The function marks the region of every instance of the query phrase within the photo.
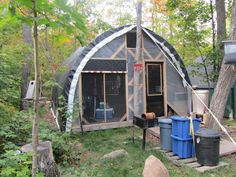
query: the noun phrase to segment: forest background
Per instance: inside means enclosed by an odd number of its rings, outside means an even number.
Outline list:
[[[33,56],[33,43],[32,28],[34,20],[32,14],[32,2],[29,0],[2,0],[0,3],[0,113],[0,154],[1,158],[0,162],[1,174],[22,173],[22,174],[29,173],[29,169],[17,161],[11,160],[11,164],[6,163],[10,158],[14,158],[11,153],[20,146],[31,141],[31,121],[32,113],[31,106],[22,101],[26,94],[29,81],[34,79]],[[55,80],[56,73],[63,72],[62,62],[66,59],[78,48],[86,45],[98,35],[112,28],[129,24],[135,24],[136,20],[135,1],[119,0],[115,1],[109,0],[37,0],[38,13],[39,55],[41,95],[48,98],[50,101],[52,87],[57,84]],[[222,61],[222,40],[229,38],[231,14],[232,0],[227,0],[223,1],[219,0],[214,1],[210,0],[148,0],[143,2],[143,8],[142,12],[143,20],[142,25],[152,30],[167,40],[175,47],[182,58],[186,66],[193,65],[196,69],[191,75],[202,75],[208,85],[217,81]],[[55,155],[57,160],[71,161],[75,156],[66,154],[68,150],[64,143],[68,136],[57,137],[58,132],[50,133],[55,145]],[[217,13],[225,13],[225,23],[221,23],[217,22]],[[50,130],[44,130],[40,132],[40,138],[46,138]],[[30,164],[28,156],[21,158],[26,164]],[[195,62],[196,57],[201,57],[202,63],[200,64]],[[199,73],[197,69],[203,67],[206,69],[204,73]],[[213,66],[213,70],[207,71],[208,66]],[[57,146],[63,147],[59,150]],[[220,7],[218,3],[223,3]],[[224,29],[222,32],[218,29]]]

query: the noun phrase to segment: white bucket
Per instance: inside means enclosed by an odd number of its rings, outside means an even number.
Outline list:
[[[192,92],[193,104],[193,112],[197,113],[198,114],[203,114],[204,112],[204,110],[206,110],[204,105],[203,105],[199,99],[200,98],[204,103],[204,104],[208,106],[208,101],[209,91],[207,90],[195,90],[195,92]]]

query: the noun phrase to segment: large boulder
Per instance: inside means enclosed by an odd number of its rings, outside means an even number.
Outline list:
[[[151,155],[145,160],[145,164],[143,172],[143,177],[169,177],[169,173],[165,166],[163,164],[159,159],[152,155]]]
[[[128,152],[123,149],[119,149],[121,150],[116,150],[104,155],[102,158],[103,159],[111,159],[124,156],[128,156]]]

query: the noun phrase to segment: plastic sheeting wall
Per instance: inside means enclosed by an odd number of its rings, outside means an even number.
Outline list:
[[[154,42],[146,35],[148,34],[143,33],[143,41],[144,47],[143,56],[145,60],[152,60],[160,59],[162,58],[158,58],[161,53],[160,49],[156,46]]]
[[[135,54],[135,49],[129,49],[127,52],[127,57],[128,63],[127,61],[128,67],[128,118],[131,119],[133,118],[134,114],[134,107],[133,109],[134,101],[134,95],[133,97],[134,91],[133,82],[134,70],[134,66],[133,68],[134,62],[134,56],[131,54]]]
[[[144,35],[144,44],[145,52],[144,50],[145,56],[144,54],[145,59],[153,59],[156,61],[161,60],[165,60],[166,62],[166,73],[166,77],[167,83],[166,81],[167,87],[167,101],[170,105],[177,113],[181,115],[185,115],[189,112],[188,103],[188,95],[187,88],[183,86],[182,78],[180,77],[178,73],[161,51],[159,47],[157,47],[151,39],[145,34]],[[163,91],[166,92],[166,90]]]
[[[166,75],[167,81],[167,100],[170,105],[174,110],[176,112],[180,115],[186,115],[188,112],[188,99],[187,88],[183,86],[182,80],[181,78],[175,69],[170,63],[167,59],[166,62],[166,67],[167,73],[166,71],[167,77]]]
[[[121,36],[112,41],[103,47],[98,51],[96,53],[92,58],[114,58],[118,59],[120,58],[124,59],[126,56],[125,45],[124,41],[125,43],[125,36],[123,36],[125,35]],[[118,53],[114,56],[113,56],[115,52],[116,52],[118,51]],[[119,48],[121,50],[118,50]]]

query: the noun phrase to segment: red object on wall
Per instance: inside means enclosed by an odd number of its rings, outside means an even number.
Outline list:
[[[134,70],[137,71],[142,71],[143,67],[143,65],[141,64],[134,64]]]

